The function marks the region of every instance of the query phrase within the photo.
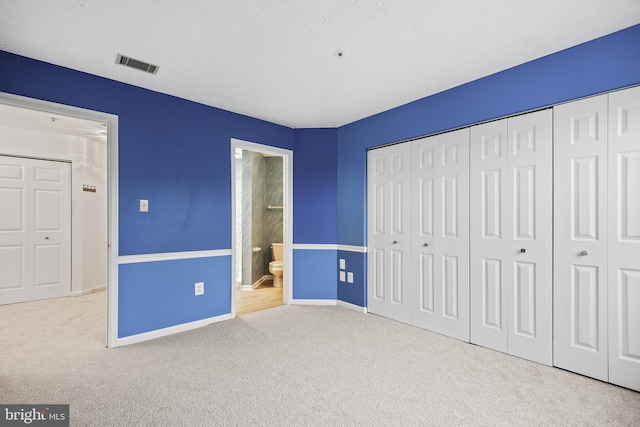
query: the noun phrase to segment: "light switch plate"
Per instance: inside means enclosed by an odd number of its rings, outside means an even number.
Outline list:
[[[149,208],[148,200],[140,199],[139,204],[139,208],[140,212],[148,212]]]
[[[348,272],[347,275],[347,282],[350,283],[354,283],[354,277],[353,272]]]
[[[339,268],[343,270],[346,268],[346,263],[345,259],[339,259]]]
[[[345,277],[345,273],[344,271],[340,271],[339,274],[339,279],[341,282],[345,282],[346,278]]]

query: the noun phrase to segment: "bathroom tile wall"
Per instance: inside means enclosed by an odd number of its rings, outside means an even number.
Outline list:
[[[266,187],[265,200],[266,206],[283,206],[283,159],[280,157],[265,157],[266,169]],[[275,242],[279,243],[283,243],[283,209],[278,208],[276,209],[266,209],[264,216],[264,245],[263,247],[265,264],[264,271],[268,275],[268,265],[273,259],[270,247],[271,243]]]
[[[235,181],[236,201],[235,199],[236,219],[239,214],[240,218],[236,221],[234,233],[236,234],[236,269],[235,274],[236,280],[236,284],[242,285],[242,267],[243,249],[242,238],[243,234],[242,231],[243,223],[242,219],[243,211],[242,185],[243,181],[242,176],[243,173],[242,158],[237,158],[234,165],[235,169]]]
[[[242,284],[245,288],[252,285],[252,270],[251,266],[252,252],[252,181],[251,177],[252,165],[251,153],[243,150],[242,161]]]
[[[266,180],[266,164],[264,156],[260,153],[250,153],[251,163],[252,189],[251,196],[252,202],[251,211],[252,215],[251,244],[252,248],[259,248],[262,250],[256,251],[252,251],[251,266],[251,280],[253,284],[265,274],[264,266],[265,252],[264,237],[265,233],[264,220],[266,208],[265,199],[265,195],[267,191]]]

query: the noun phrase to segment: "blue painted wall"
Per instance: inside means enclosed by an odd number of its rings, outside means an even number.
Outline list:
[[[336,161],[337,151],[337,129],[295,129],[294,134],[294,229],[293,244],[337,244],[337,165]],[[321,249],[297,249],[293,249],[293,299],[336,299],[336,251]]]
[[[338,250],[337,257],[338,255],[337,292],[337,299],[346,302],[363,307],[367,306],[366,305],[366,254],[358,252]],[[340,272],[345,271],[346,280],[344,282],[340,280]],[[341,258],[345,260],[345,268],[341,270],[339,262]],[[353,273],[353,283],[349,283],[347,273]]]
[[[338,128],[338,224],[338,244],[366,246],[366,149],[373,147],[417,137],[521,112],[640,83],[640,24],[612,34],[486,77]]]
[[[124,337],[230,313],[231,290],[230,286],[231,256],[216,257],[124,264],[119,267],[119,316],[118,337]],[[200,296],[194,296],[194,286],[195,282],[205,282],[205,294]]]
[[[293,130],[285,127],[126,84],[0,51],[0,91],[119,115],[119,224],[120,228],[119,245],[120,255],[231,248],[231,220],[230,141],[232,137],[293,150]],[[138,201],[141,197],[149,200],[150,211],[146,214],[138,213]]]
[[[231,249],[231,225],[230,138],[235,138],[293,150],[295,133],[289,128],[107,79],[0,51],[0,91],[118,115],[119,123],[119,254],[123,255],[220,249]],[[152,263],[121,265],[119,269],[119,337],[183,323],[230,312],[230,261],[225,257],[215,261]],[[193,297],[193,283],[204,280],[210,283],[204,297]],[[149,199],[149,213],[138,213],[138,199]],[[299,178],[304,181],[305,169],[298,171]],[[222,279],[227,280],[227,287],[218,285]]]
[[[320,250],[294,249],[293,254],[294,263],[293,266],[293,281],[295,285],[293,288],[293,299],[326,299],[337,300],[336,279],[336,272],[337,259],[335,250]]]
[[[293,243],[316,244],[337,244],[337,165],[336,161],[337,153],[337,129],[295,129],[294,134],[294,210],[295,217]]]

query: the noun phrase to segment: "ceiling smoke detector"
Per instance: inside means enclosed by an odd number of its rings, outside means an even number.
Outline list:
[[[129,57],[117,53],[116,63],[149,73],[156,75],[159,68],[159,66],[148,63]]]

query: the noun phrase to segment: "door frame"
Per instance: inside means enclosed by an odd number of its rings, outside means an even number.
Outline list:
[[[118,332],[117,328],[118,322],[118,116],[110,114],[67,105],[6,93],[0,91],[0,103],[11,106],[73,117],[81,119],[106,123],[107,127],[107,203],[108,207],[107,218],[107,304],[107,347],[112,348],[118,346]]]
[[[236,193],[235,170],[235,148],[279,156],[283,158],[283,195],[284,199],[283,220],[283,258],[289,261],[284,264],[283,279],[283,304],[290,304],[293,296],[293,283],[292,279],[293,265],[293,151],[238,139],[231,137],[230,146],[231,184],[231,283],[231,317],[236,318],[236,247],[237,243],[235,230],[236,224]]]

